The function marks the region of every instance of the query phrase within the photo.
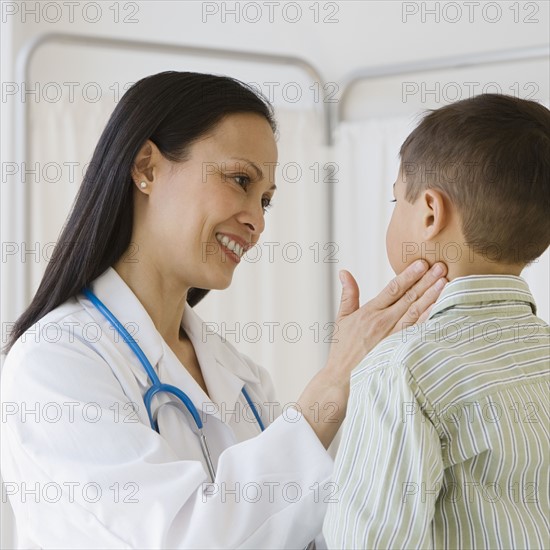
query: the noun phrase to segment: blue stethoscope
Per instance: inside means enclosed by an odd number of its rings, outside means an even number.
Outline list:
[[[153,397],[160,393],[166,393],[172,395],[181,401],[193,418],[197,427],[200,444],[212,481],[215,479],[215,471],[203,429],[203,423],[197,410],[190,398],[178,387],[168,384],[161,383],[151,364],[140,347],[116,317],[99,299],[89,288],[85,287],[81,291],[105,317],[113,326],[139,359],[153,384],[146,392],[143,398],[151,426],[155,431],[159,432],[157,421],[153,416],[151,406]],[[247,391],[243,385],[242,392],[255,417],[262,432],[265,428],[259,414]]]

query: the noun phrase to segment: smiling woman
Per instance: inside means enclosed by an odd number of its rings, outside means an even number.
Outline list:
[[[360,308],[357,284],[349,272],[342,272],[343,294],[338,318],[338,341],[332,345],[327,363],[309,383],[295,405],[281,413],[268,372],[235,349],[217,334],[204,335],[204,324],[192,308],[211,290],[229,286],[244,252],[258,242],[265,225],[264,216],[275,191],[273,169],[276,163],[275,124],[270,105],[244,84],[227,77],[185,72],[164,72],[139,80],[121,99],[100,138],[73,207],[33,301],[14,326],[2,375],[1,398],[11,406],[2,423],[2,473],[16,517],[20,547],[197,548],[297,548],[319,535],[326,506],[335,489],[329,481],[333,463],[326,450],[345,417],[351,371],[380,340],[406,323],[422,321],[439,293],[433,284],[440,278],[421,261],[404,270],[380,295]],[[43,327],[58,327],[58,339],[28,337],[32,334],[45,334]],[[28,487],[34,487],[43,498],[24,498]],[[37,413],[29,423],[29,403]]]
[[[138,250],[135,263],[126,262],[124,254],[113,267],[141,298],[164,339],[169,343],[178,341],[179,328],[187,295],[192,288],[207,289],[225,289],[231,282],[235,267],[240,262],[243,251],[256,244],[265,227],[264,214],[274,194],[273,171],[261,170],[261,166],[274,166],[277,160],[277,150],[272,127],[266,118],[255,113],[236,113],[225,116],[216,126],[190,145],[185,153],[185,162],[175,162],[165,157],[152,140],[147,140],[136,155],[132,176],[135,182],[145,182],[145,187],[134,185],[134,222],[131,242]],[[173,290],[161,293],[161,283]]]
[[[135,161],[146,140],[155,145],[158,151],[173,167],[187,159],[191,145],[211,132],[221,119],[229,114],[242,113],[255,114],[271,127],[271,140],[276,127],[271,106],[244,84],[230,78],[204,74],[169,71],[141,79],[120,100],[100,138],[69,217],[31,305],[16,323],[7,348],[39,317],[60,304],[102,273],[125,254],[132,242],[134,188],[136,183],[131,175]],[[201,289],[190,289],[187,301],[192,305],[198,303],[208,291]],[[180,231],[167,237],[172,240]],[[205,170],[209,165],[201,166]]]

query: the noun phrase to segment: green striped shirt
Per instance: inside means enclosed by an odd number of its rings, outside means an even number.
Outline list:
[[[328,508],[323,531],[329,548],[345,549],[404,548],[550,548],[549,458],[550,420],[550,326],[536,316],[536,306],[526,283],[521,277],[484,275],[457,278],[446,285],[425,324],[408,328],[383,340],[352,372],[350,398],[334,472],[337,493]]]

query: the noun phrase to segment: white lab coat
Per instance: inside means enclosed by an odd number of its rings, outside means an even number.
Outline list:
[[[143,306],[113,268],[107,270],[90,285],[93,291],[133,335],[164,383],[174,384],[186,392],[201,413],[216,472],[215,485],[210,483],[192,420],[174,406],[157,404],[160,435],[151,429],[142,398],[148,386],[146,373],[135,355],[90,301],[80,294],[49,313],[16,342],[6,359],[2,374],[2,472],[4,491],[14,509],[20,548],[302,548],[320,532],[327,502],[335,493],[333,485],[328,483],[334,463],[305,419],[289,406],[279,415],[269,374],[208,329],[190,306],[185,308],[182,325],[193,342],[212,401],[206,396],[161,337]],[[241,392],[243,383],[259,410],[266,429],[262,434]]]

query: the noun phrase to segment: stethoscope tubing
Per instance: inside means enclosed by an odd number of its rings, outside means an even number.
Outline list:
[[[143,397],[144,402],[152,429],[159,432],[158,424],[152,413],[152,399],[160,392],[169,393],[181,400],[192,417],[197,427],[200,444],[212,482],[215,478],[215,471],[204,432],[201,418],[191,399],[178,387],[168,384],[163,385],[143,351],[134,339],[116,317],[89,288],[85,287],[81,291],[115,328],[135,354],[144,368],[152,384]],[[265,427],[245,387],[243,385],[242,392],[255,417],[261,430],[264,431]]]

